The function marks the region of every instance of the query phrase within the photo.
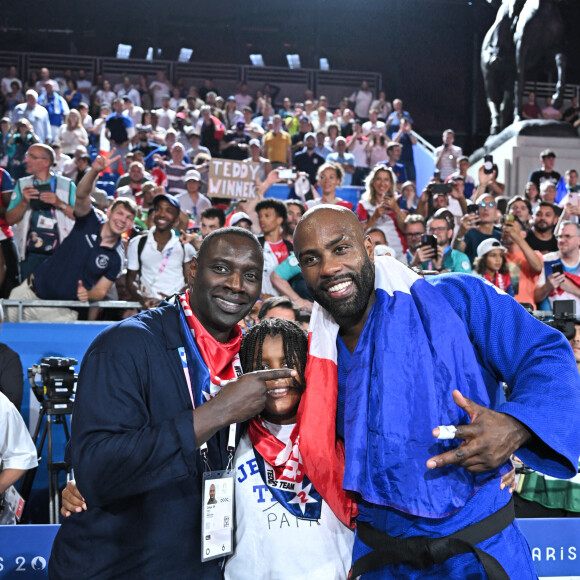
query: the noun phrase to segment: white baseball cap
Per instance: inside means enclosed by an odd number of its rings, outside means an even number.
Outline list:
[[[493,250],[499,249],[506,253],[507,250],[501,243],[500,241],[492,237],[484,240],[478,245],[477,250],[477,256],[479,257],[483,256],[489,252]]]
[[[187,171],[184,177],[184,183],[188,182],[188,181],[193,179],[194,180],[201,182],[202,180],[201,174],[197,170],[193,169],[188,171]]]
[[[243,220],[247,220],[252,225],[252,221],[247,213],[241,211],[239,212],[234,213],[230,221],[230,226],[234,226]]]

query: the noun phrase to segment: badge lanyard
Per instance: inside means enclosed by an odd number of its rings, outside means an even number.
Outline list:
[[[212,471],[208,459],[208,448],[206,443],[200,446],[200,452],[205,465],[202,480],[202,523],[201,546],[201,561],[204,562],[233,554],[234,522],[234,497],[235,475],[233,468],[233,462],[235,447],[236,423],[229,425],[229,431],[227,448],[228,454],[228,462],[226,470]],[[195,404],[191,380],[188,369],[187,357],[184,346],[178,348],[193,408],[195,410]],[[236,368],[239,364],[239,356],[233,362],[236,376],[241,375],[241,369]],[[220,381],[219,387],[222,387],[230,381]]]
[[[236,431],[236,424],[234,423],[229,426],[228,442],[227,445],[228,459],[227,470],[232,469],[233,461],[236,445],[235,441]],[[178,351],[180,356],[185,377],[193,409],[195,410],[195,405],[192,387],[188,367],[186,352],[184,347],[179,347]],[[200,452],[205,464],[205,471],[212,471],[207,457],[208,451],[207,443],[203,443],[200,447]],[[241,367],[239,361],[239,356],[236,356],[233,363],[235,371],[236,377],[241,376]],[[224,387],[229,381],[220,381],[219,387]]]

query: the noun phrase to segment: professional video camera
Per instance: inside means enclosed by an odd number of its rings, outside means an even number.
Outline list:
[[[70,468],[63,462],[53,462],[53,435],[52,428],[54,424],[61,425],[67,442],[70,438],[68,420],[72,412],[77,378],[73,366],[77,364],[77,360],[72,358],[54,357],[46,357],[41,359],[41,364],[37,364],[28,369],[28,376],[31,387],[40,405],[40,410],[33,437],[38,453],[39,462],[45,443],[47,439],[47,467],[49,475],[48,485],[49,497],[49,520],[52,525],[58,523],[60,503],[59,499],[59,472],[68,472]],[[28,471],[24,477],[19,490],[20,495],[27,502],[30,496],[37,468]]]
[[[77,360],[71,358],[53,357],[46,357],[41,359],[41,364],[37,364],[28,369],[28,376],[31,387],[39,403],[48,410],[60,411],[66,413],[70,413],[72,409],[72,398],[74,394],[77,378],[73,366],[77,364]]]
[[[580,321],[577,317],[575,309],[576,305],[574,300],[555,300],[553,303],[553,315],[552,320],[547,320],[545,316],[538,316],[538,319],[561,332],[565,336],[567,340],[572,340],[575,336],[575,324],[580,322]]]

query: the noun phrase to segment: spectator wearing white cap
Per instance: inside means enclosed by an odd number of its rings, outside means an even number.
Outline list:
[[[184,176],[184,181],[187,191],[180,194],[176,197],[181,206],[181,210],[193,219],[196,225],[200,225],[200,216],[205,209],[211,207],[211,201],[204,195],[200,191],[203,182],[200,172],[194,169],[190,169]]]
[[[477,248],[477,257],[474,263],[475,272],[511,296],[514,297],[514,291],[512,286],[511,279],[505,256],[507,249],[502,245],[500,241],[494,238],[487,238],[480,243]]]
[[[230,221],[229,225],[232,227],[240,227],[247,230],[251,232],[252,230],[252,221],[247,213],[240,211],[235,213],[234,213]]]
[[[243,161],[246,162],[260,163],[260,168],[258,173],[258,177],[261,182],[264,182],[266,178],[272,169],[270,160],[260,155],[261,151],[261,145],[259,139],[254,138],[249,141],[249,150],[250,156]]]

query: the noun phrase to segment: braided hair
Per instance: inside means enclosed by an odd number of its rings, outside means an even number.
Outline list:
[[[298,378],[293,378],[295,386],[305,385],[305,370],[308,346],[307,336],[300,326],[293,322],[277,318],[269,318],[263,320],[248,330],[242,339],[240,351],[240,360],[244,372],[251,372],[262,367],[262,350],[265,337],[271,337],[282,336],[285,360],[288,368],[297,370]]]

